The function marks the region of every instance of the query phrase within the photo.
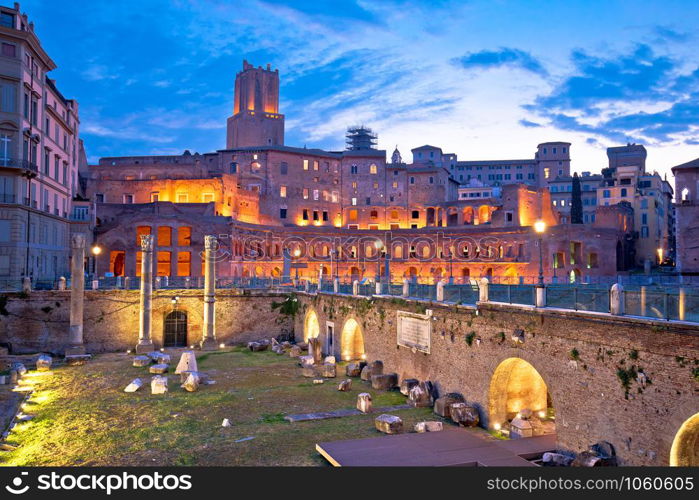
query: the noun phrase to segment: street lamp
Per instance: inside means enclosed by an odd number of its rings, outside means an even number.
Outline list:
[[[92,274],[95,275],[96,273],[96,257],[100,255],[102,251],[101,247],[95,244],[91,247],[92,259]]]
[[[538,240],[539,250],[539,266],[538,287],[544,287],[543,266],[543,250],[542,252],[543,234],[546,229],[546,224],[543,220],[539,220],[534,223],[534,227],[535,231],[539,236]]]
[[[296,259],[297,258],[301,255],[301,251],[298,247],[294,250],[293,255]],[[295,273],[297,284],[299,279],[298,262],[296,262],[295,269]]]

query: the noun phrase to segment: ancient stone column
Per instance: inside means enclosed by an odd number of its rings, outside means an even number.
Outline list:
[[[218,243],[216,237],[212,235],[208,235],[204,237],[205,249],[205,272],[204,295],[204,318],[203,337],[200,345],[203,350],[215,350],[217,345],[215,334],[215,257]]]
[[[624,315],[624,293],[623,286],[619,283],[615,283],[617,284],[612,285],[610,292],[610,313],[613,315]]]
[[[437,282],[436,287],[436,301],[440,301],[438,302],[444,301],[444,286],[445,286],[444,282],[440,280],[440,281]]]
[[[359,295],[359,282],[358,280],[354,280],[352,284],[352,294],[356,296],[357,295]]]
[[[409,295],[409,281],[407,278],[403,280],[402,296],[404,297],[408,297]]]
[[[485,276],[479,280],[478,284],[479,288],[479,302],[489,302],[489,281]]]
[[[546,292],[547,290],[545,286],[536,286],[535,289],[536,293],[535,302],[537,308],[542,308],[546,307]]]
[[[340,283],[339,282],[339,278],[334,278],[333,283],[333,290],[335,294],[339,293],[339,287]]]
[[[86,354],[83,339],[83,316],[84,282],[85,278],[84,271],[84,266],[85,246],[86,242],[84,234],[75,234],[71,236],[71,274],[70,321],[69,340],[68,345],[65,349],[65,356]]]
[[[141,248],[142,252],[141,265],[140,306],[139,339],[136,348],[137,353],[151,352],[154,348],[151,336],[152,316],[153,262],[153,255],[154,237],[151,235],[141,235]]]

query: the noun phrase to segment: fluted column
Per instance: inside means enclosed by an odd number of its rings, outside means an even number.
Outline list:
[[[154,348],[151,336],[152,318],[152,300],[153,278],[153,257],[154,237],[151,235],[141,235],[141,248],[142,252],[141,267],[140,298],[140,308],[139,339],[136,348],[136,353],[151,352]]]
[[[65,350],[65,355],[78,355],[85,354],[85,350],[83,336],[83,312],[84,290],[85,275],[84,274],[84,261],[86,240],[84,234],[73,234],[71,237],[71,272],[70,321],[69,340],[68,345]]]
[[[205,247],[205,274],[204,297],[204,319],[203,336],[200,347],[204,350],[212,350],[217,348],[215,329],[215,257],[218,246],[217,238],[212,235],[206,235],[204,239]]]

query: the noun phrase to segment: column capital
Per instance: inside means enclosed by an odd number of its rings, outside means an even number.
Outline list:
[[[152,252],[154,247],[154,239],[153,235],[141,235],[140,238],[141,244],[141,248],[143,252]]]
[[[205,235],[204,238],[204,245],[206,250],[217,250],[218,246],[217,236],[213,235]]]
[[[71,236],[71,247],[74,249],[84,249],[86,245],[86,238],[85,234],[80,233],[76,233],[72,235]]]

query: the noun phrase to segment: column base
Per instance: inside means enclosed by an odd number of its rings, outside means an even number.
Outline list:
[[[66,347],[64,352],[64,356],[81,356],[86,354],[86,350],[84,345],[76,344],[78,345],[71,345]]]
[[[136,354],[148,353],[154,351],[155,349],[154,345],[152,341],[149,341],[145,342],[140,342],[136,345],[135,350]]]
[[[218,348],[218,344],[216,340],[217,339],[210,338],[206,338],[208,339],[203,339],[200,344],[200,349],[203,350],[210,351],[219,349]]]

